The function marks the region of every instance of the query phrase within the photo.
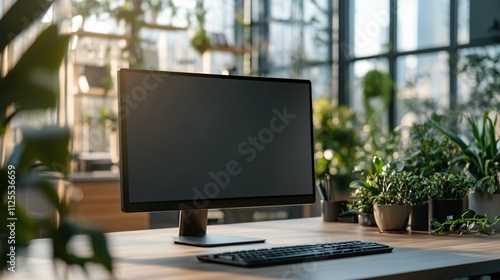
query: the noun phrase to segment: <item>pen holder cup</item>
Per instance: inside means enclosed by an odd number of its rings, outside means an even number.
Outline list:
[[[337,201],[329,201],[321,200],[322,212],[323,221],[326,222],[339,222],[339,214],[340,214],[348,210],[347,207],[347,203],[349,203],[345,200]]]

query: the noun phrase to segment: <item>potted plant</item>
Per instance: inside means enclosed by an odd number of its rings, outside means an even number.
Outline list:
[[[447,202],[456,198],[462,199],[469,187],[466,182],[459,181],[466,177],[457,178],[458,171],[465,166],[462,159],[462,154],[455,144],[434,127],[431,124],[429,120],[421,123],[414,123],[409,130],[409,138],[402,152],[402,156],[399,160],[400,169],[412,172],[422,177],[411,188],[415,196],[412,206],[411,225],[413,230],[418,230],[427,231],[429,228],[429,206],[433,203]],[[454,189],[453,184],[458,182],[463,183],[460,187],[460,191]],[[454,181],[450,186],[450,180]],[[439,207],[434,207],[435,211]],[[429,203],[430,198],[432,202]],[[460,209],[462,209],[460,202]]]
[[[464,198],[471,188],[472,184],[468,178],[464,174],[451,172],[448,173],[444,172],[438,172],[433,174],[429,178],[430,202],[429,207],[430,221],[434,220],[442,223],[447,220],[459,218],[466,208],[464,204]]]
[[[358,180],[351,183],[351,187],[355,188],[353,196],[359,199],[350,205],[361,214],[373,212],[374,219],[381,232],[405,232],[408,224],[411,208],[411,203],[415,198],[415,194],[411,187],[417,185],[418,176],[410,172],[402,171],[398,171],[394,168],[395,164],[385,164],[380,157],[374,157],[372,164],[372,168],[364,180]]]
[[[208,50],[212,47],[211,41],[209,37],[205,28],[205,21],[206,11],[203,6],[203,0],[197,0],[196,5],[195,14],[194,12],[197,23],[197,25],[194,30],[190,40],[191,47],[197,51],[201,56]]]
[[[420,174],[416,174],[411,172],[403,171],[401,174],[401,178],[404,182],[404,185],[402,187],[408,189],[404,192],[408,193],[411,207],[410,223],[412,231],[413,230],[427,231],[429,223],[429,211],[428,204],[429,206],[430,187],[429,178],[426,177]]]
[[[484,214],[489,217],[494,217],[500,214],[500,151],[498,147],[500,138],[495,129],[497,125],[497,116],[490,118],[490,111],[484,112],[481,122],[469,115],[466,119],[472,131],[472,141],[468,144],[456,133],[438,124],[439,117],[435,115],[432,125],[438,129],[460,148],[467,163],[466,169],[471,178],[473,185],[472,190],[468,197],[469,208],[473,210],[480,215]],[[496,229],[500,228],[497,223]]]
[[[380,193],[374,198],[373,205],[375,219],[380,232],[406,232],[409,220],[411,209],[411,192],[408,186],[408,181],[413,175],[412,173],[404,171],[400,172],[388,168],[383,172],[369,177],[368,182],[379,189]]]
[[[384,143],[380,143],[380,138],[386,135],[387,130],[382,128],[381,124],[384,123],[383,117],[389,107],[391,101],[394,84],[389,73],[378,69],[372,69],[365,74],[361,79],[361,83],[363,95],[363,105],[365,112],[365,116],[364,120],[366,125],[364,129],[367,129],[367,140],[371,146],[371,149],[376,151],[385,145]]]
[[[371,165],[371,169],[366,172],[362,173],[363,179],[356,180],[351,182],[349,186],[354,189],[351,196],[356,199],[348,204],[349,209],[356,211],[358,214],[358,220],[361,226],[377,226],[374,216],[373,206],[375,198],[379,195],[381,191],[377,185],[372,185],[370,180],[375,174],[379,174],[383,172],[384,168],[384,164],[383,160],[379,156],[374,156]]]

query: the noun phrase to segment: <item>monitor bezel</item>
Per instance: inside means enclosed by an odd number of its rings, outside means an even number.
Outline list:
[[[303,79],[274,78],[266,77],[234,76],[214,74],[151,70],[122,68],[118,70],[118,92],[119,114],[118,123],[119,133],[120,177],[121,206],[123,212],[149,212],[179,210],[207,209],[222,208],[231,208],[293,205],[314,203],[316,199],[314,164],[314,151],[312,113],[312,92],[311,81]],[[311,186],[310,184],[311,193],[303,195],[291,195],[260,197],[232,198],[210,198],[203,208],[199,207],[199,201],[191,200],[136,202],[130,202],[128,175],[129,177],[128,163],[127,128],[126,107],[128,106],[126,92],[124,84],[126,73],[139,73],[144,74],[189,76],[194,77],[262,81],[308,84],[309,92],[308,100],[309,104],[311,147]]]

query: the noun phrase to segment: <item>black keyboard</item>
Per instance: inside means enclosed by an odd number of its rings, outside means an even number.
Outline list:
[[[204,262],[213,262],[245,267],[257,267],[284,264],[296,263],[306,261],[314,261],[359,256],[392,252],[393,248],[383,244],[373,242],[351,241],[327,243],[305,245],[297,245],[282,247],[278,247],[250,250],[246,250],[197,256],[198,260]]]

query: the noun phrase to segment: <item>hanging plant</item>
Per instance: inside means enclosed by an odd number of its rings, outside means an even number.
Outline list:
[[[190,42],[192,47],[201,55],[206,51],[210,49],[211,47],[211,43],[210,39],[207,34],[206,29],[202,28],[196,31]]]
[[[196,6],[195,17],[197,22],[197,26],[195,30],[196,30],[191,38],[190,43],[193,48],[201,55],[206,51],[211,48],[211,41],[204,27],[205,22],[205,18],[206,12],[203,7],[203,0],[198,0]],[[189,21],[189,16],[188,19]]]

